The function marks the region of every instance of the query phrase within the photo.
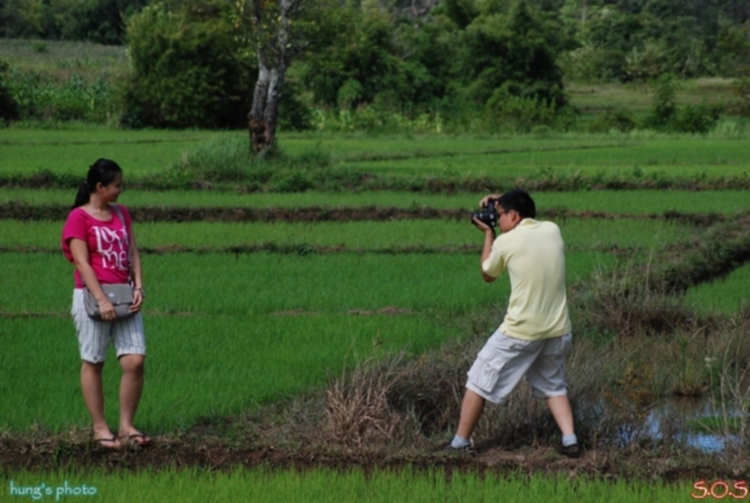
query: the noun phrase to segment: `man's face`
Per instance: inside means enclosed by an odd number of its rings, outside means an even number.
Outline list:
[[[502,206],[498,204],[497,206],[498,220],[498,225],[503,233],[512,231],[521,220],[520,215],[514,210],[505,210]]]

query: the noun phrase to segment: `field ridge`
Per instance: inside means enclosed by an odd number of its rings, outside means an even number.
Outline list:
[[[426,206],[408,208],[369,206],[346,207],[311,206],[288,208],[212,207],[176,207],[127,205],[133,219],[139,222],[188,222],[209,221],[232,222],[324,222],[414,220],[469,220],[471,212],[465,209],[435,208]],[[697,226],[705,226],[724,221],[729,217],[718,213],[694,213],[669,210],[659,213],[649,212],[645,213],[613,212],[586,210],[571,210],[560,206],[538,211],[538,217],[552,219],[580,218],[601,219],[624,219],[669,220]],[[71,206],[57,204],[33,205],[20,201],[10,201],[0,204],[0,220],[7,219],[26,221],[65,221]],[[750,214],[746,212],[731,217],[735,218]]]

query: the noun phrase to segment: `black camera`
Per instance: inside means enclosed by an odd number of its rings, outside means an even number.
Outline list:
[[[498,214],[495,205],[497,199],[489,199],[487,202],[487,206],[482,210],[472,213],[471,216],[472,224],[475,218],[476,219],[484,223],[490,227],[494,229],[497,225],[498,219]]]

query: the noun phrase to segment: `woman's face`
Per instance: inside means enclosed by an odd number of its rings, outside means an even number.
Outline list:
[[[116,202],[120,194],[123,190],[123,186],[122,173],[118,173],[115,178],[112,182],[105,186],[99,184],[98,189],[100,197],[107,203],[112,202]]]

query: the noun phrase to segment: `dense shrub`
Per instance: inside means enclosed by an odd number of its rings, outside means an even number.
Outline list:
[[[623,132],[627,132],[631,131],[637,127],[637,123],[634,117],[628,111],[608,110],[603,114],[599,115],[588,125],[587,130],[593,133],[605,133],[614,130]]]
[[[281,91],[283,98],[280,103],[278,114],[278,126],[280,130],[287,131],[300,131],[312,128],[313,120],[313,113],[308,104],[300,97],[303,91],[298,80],[288,74]]]
[[[12,1],[0,2],[0,23],[5,37],[37,37],[56,40],[84,40],[107,44],[121,44],[124,33],[123,17],[137,11],[148,2],[144,0],[76,0],[72,1],[54,0],[32,0]]]
[[[495,91],[485,106],[485,120],[489,130],[499,132],[528,132],[535,126],[553,126],[556,119],[556,112],[554,104],[548,103],[541,99],[518,97],[507,91],[507,87],[501,87]]]
[[[390,111],[382,107],[366,105],[354,110],[342,110],[338,111],[317,109],[312,113],[312,128],[322,131],[340,132],[338,131],[351,132],[358,131],[374,133],[381,132],[394,133],[401,132],[410,133],[415,132],[419,133],[432,132],[440,133],[445,130],[446,125],[441,114],[422,113],[411,118],[400,113]]]
[[[737,100],[730,106],[728,111],[733,114],[743,117],[750,117],[750,76],[745,76],[734,81],[732,88],[732,92]]]
[[[224,12],[229,6],[220,2],[191,4],[187,2],[173,12],[161,4],[151,5],[129,19],[127,29],[132,69],[123,90],[122,97],[124,110],[122,120],[125,125],[133,127],[193,127],[216,128],[245,126],[252,86],[256,79],[251,57],[247,56]]]
[[[625,55],[620,51],[597,47],[591,44],[586,44],[561,56],[560,60],[562,69],[566,77],[572,80],[591,82],[607,82],[615,80],[626,80]]]
[[[204,187],[216,184],[230,184],[241,187],[245,191],[288,192],[301,192],[314,187],[320,189],[332,176],[330,168],[331,160],[329,154],[316,150],[304,152],[297,156],[287,156],[280,148],[272,149],[262,157],[252,157],[248,148],[247,137],[240,135],[232,138],[218,137],[184,154],[182,158],[162,173],[158,173],[141,181],[145,185],[161,189],[176,187]]]
[[[676,105],[675,94],[677,85],[673,76],[669,74],[665,74],[651,84],[654,96],[654,100],[651,111],[645,120],[645,124],[648,128],[670,132],[693,133],[707,133],[716,125],[724,107],[720,105],[686,105],[680,108]]]
[[[694,133],[699,133],[703,134],[709,132],[716,125],[723,110],[723,107],[719,105],[703,105],[687,105],[678,109],[677,113],[673,117],[669,125],[671,130],[675,132]]]

